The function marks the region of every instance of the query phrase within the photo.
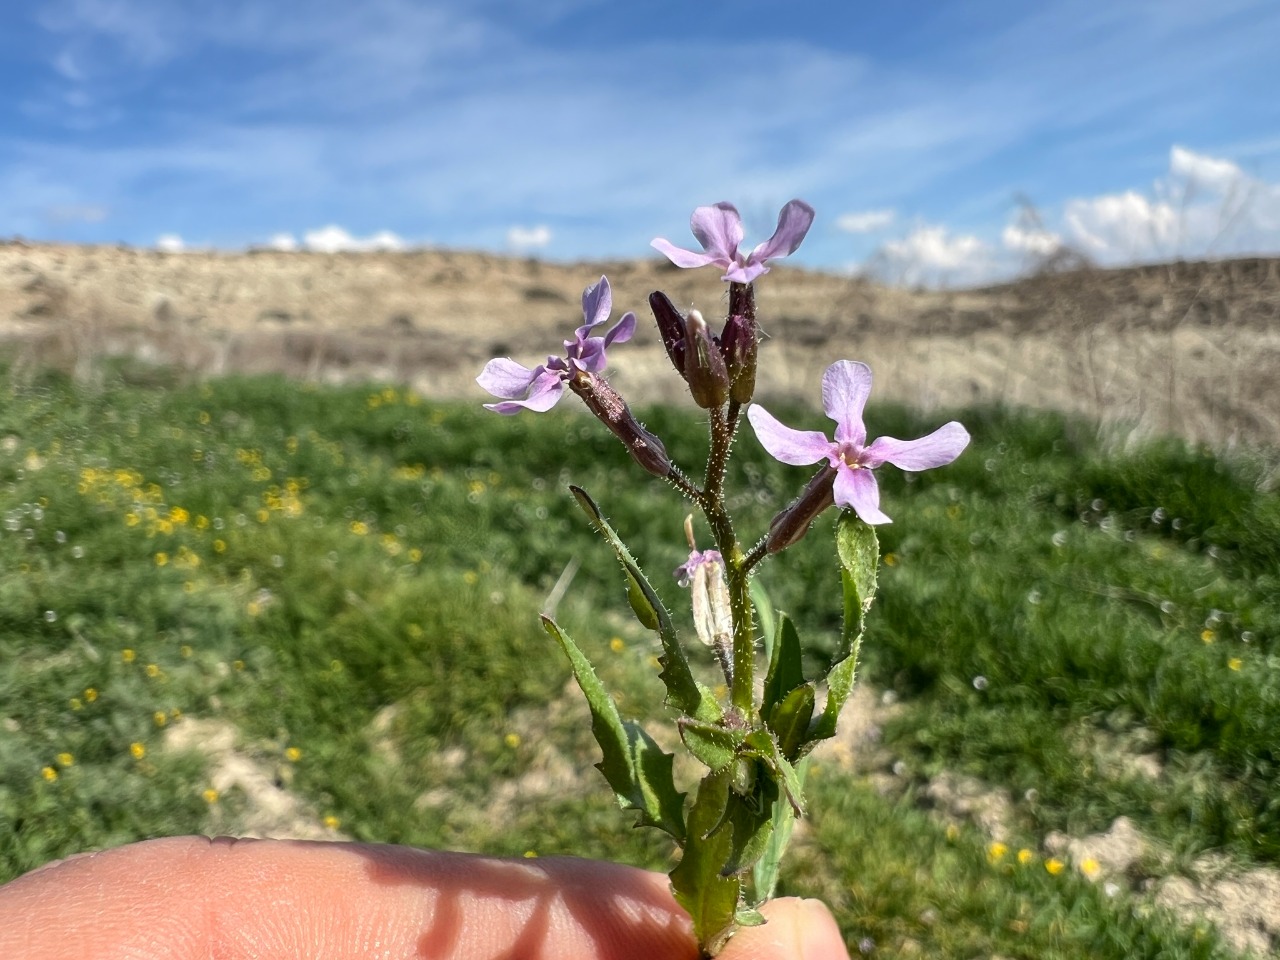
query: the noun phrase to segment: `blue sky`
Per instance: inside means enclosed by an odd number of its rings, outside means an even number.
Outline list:
[[[1273,0],[1003,0],[792,3],[581,0],[218,0],[46,0],[5,5],[0,24],[0,236],[183,248],[437,246],[528,253],[560,259],[644,256],[653,235],[692,245],[686,222],[694,205],[730,199],[744,212],[749,244],[768,235],[781,203],[798,195],[818,208],[818,221],[796,259],[808,266],[841,269],[874,260],[890,279],[961,284],[1007,273],[1056,243],[1071,243],[1103,263],[1280,249],[1280,5]],[[1038,223],[1020,215],[1019,196],[1036,204]]]

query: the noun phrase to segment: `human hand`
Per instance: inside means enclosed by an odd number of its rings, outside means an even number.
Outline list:
[[[375,845],[182,837],[153,840],[46,865],[0,888],[0,956],[8,960],[132,960],[136,958],[248,960],[336,960],[340,958],[430,958],[434,960],[668,960],[693,960],[698,954],[688,918],[672,899],[664,875],[609,863],[571,858],[512,860]],[[740,930],[719,956],[724,960],[847,960],[848,955],[831,914],[820,902],[781,897],[764,905],[767,925]]]

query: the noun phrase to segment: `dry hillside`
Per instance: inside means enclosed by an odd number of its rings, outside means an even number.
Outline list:
[[[648,317],[646,296],[662,288],[682,307],[697,306],[711,318],[723,309],[724,289],[714,270],[680,271],[655,259],[628,262],[560,264],[452,251],[344,254],[256,252],[171,254],[114,247],[78,247],[11,242],[0,246],[0,340],[17,368],[51,363],[85,374],[104,355],[130,355],[203,374],[273,370],[325,380],[372,378],[406,381],[430,396],[483,397],[472,380],[487,358],[499,354],[537,362],[580,322],[579,296],[604,271],[614,285],[616,310],[636,309],[642,320],[635,344],[619,354],[613,382],[636,402],[670,397],[676,386]],[[762,353],[762,392],[813,399],[821,371],[835,358],[866,359],[877,372],[877,395],[931,407],[987,399],[1068,410],[1215,443],[1280,444],[1280,260],[1241,260],[1048,274],[1006,285],[966,291],[922,292],[889,288],[859,279],[778,266],[758,283],[760,318],[768,339]]]

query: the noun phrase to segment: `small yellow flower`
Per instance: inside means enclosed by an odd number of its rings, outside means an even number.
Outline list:
[[[323,817],[323,825],[330,830],[337,830],[340,826],[340,819],[336,816],[331,814]]]
[[[894,567],[899,563],[896,553],[889,552],[884,555],[883,560],[885,566],[890,567]]]
[[[511,732],[504,737],[504,741],[507,747],[514,749],[520,745],[521,739],[519,735],[513,732]]]
[[[621,653],[625,648],[625,641],[620,637],[614,636],[610,641],[609,645],[612,652],[617,653]]]
[[[1057,858],[1050,858],[1045,861],[1044,865],[1047,872],[1054,876],[1061,874],[1064,868],[1063,862]]]
[[[987,857],[990,863],[994,864],[998,863],[1004,858],[1008,851],[1008,847],[1003,843],[996,841],[988,845],[987,852]]]
[[[245,668],[245,661],[238,659],[234,660],[232,666],[237,671],[243,671]]]
[[[477,583],[479,578],[478,574],[475,571],[469,570],[464,572],[463,577],[465,583],[469,585],[473,585]]]
[[[135,760],[140,760],[144,758],[146,754],[146,748],[144,744],[140,742],[134,742],[129,746],[130,753]]]
[[[946,826],[945,835],[947,840],[953,842],[959,838],[960,834],[960,829],[956,824],[951,823]]]
[[[195,529],[203,531],[207,529],[210,525],[209,518],[203,515],[198,515],[194,522]]]
[[[1213,644],[1216,639],[1216,633],[1213,629],[1207,628],[1201,631],[1200,638],[1204,644]]]
[[[160,676],[161,671],[157,664],[150,663],[145,666],[145,673],[148,678],[154,679]]]
[[[222,553],[226,551],[227,546],[224,540],[220,539],[215,539],[212,545],[215,553]]]
[[[1101,866],[1096,859],[1089,857],[1081,861],[1079,865],[1079,869],[1084,876],[1091,880],[1097,877],[1101,870]]]
[[[160,567],[167,565],[169,558],[167,553],[163,551],[155,553],[154,560],[155,564]]]
[[[365,522],[356,520],[351,522],[349,526],[351,533],[360,536],[364,536],[368,534],[369,528]]]
[[[70,698],[69,705],[72,710],[75,711],[82,710],[83,704],[79,697],[74,697]]]
[[[85,689],[83,696],[86,702],[92,703],[95,702],[98,697],[98,693],[95,688],[90,687]]]
[[[56,760],[59,765],[65,768],[72,766],[74,763],[74,758],[72,754],[68,752],[62,752],[57,755]]]
[[[48,782],[55,782],[58,778],[59,774],[55,768],[51,766],[44,766],[41,771],[41,776]]]
[[[284,755],[287,760],[295,763],[301,759],[302,755],[301,749],[295,746],[290,746],[285,750]]]
[[[129,664],[133,662],[136,658],[136,652],[131,648],[125,648],[121,653],[121,658],[124,663]]]
[[[202,794],[203,799],[209,804],[212,805],[217,803],[219,799],[219,794],[217,790],[211,787],[204,790]]]
[[[422,549],[412,548],[408,554],[409,560],[415,564],[421,562],[423,555]]]
[[[180,648],[180,653],[183,658],[191,658],[193,654],[193,648],[189,645],[184,644]]]
[[[1239,671],[1242,666],[1242,661],[1239,657],[1234,657],[1229,659],[1227,664],[1229,669],[1233,671]]]
[[[167,724],[168,718],[167,714],[162,710],[158,710],[153,713],[153,723],[158,727],[163,727]]]
[[[169,511],[169,520],[176,525],[184,525],[189,522],[190,516],[189,511],[180,507],[171,507]]]
[[[1031,863],[1034,859],[1034,854],[1030,849],[1022,848],[1017,852],[1017,860],[1019,864],[1025,866]]]
[[[169,713],[170,718],[174,720],[178,720],[182,718],[182,711],[178,708],[175,707],[170,710]]]
[[[532,849],[528,849],[523,853],[523,857],[527,859],[533,859],[538,857],[536,850]]]
[[[127,526],[132,527],[137,526],[139,523],[141,518],[137,513],[130,511],[125,514],[125,521]]]
[[[249,617],[256,617],[260,615],[262,611],[262,606],[260,602],[256,600],[250,600],[246,606],[246,611]]]

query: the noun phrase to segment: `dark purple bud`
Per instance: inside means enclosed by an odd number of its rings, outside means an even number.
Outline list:
[[[834,503],[833,485],[837,475],[836,467],[824,466],[813,478],[797,500],[778,514],[771,522],[766,541],[767,553],[777,553],[796,543],[805,536],[813,520]]]
[[[578,371],[568,382],[568,387],[582,399],[590,411],[622,442],[633,459],[650,474],[664,479],[671,474],[672,465],[661,441],[640,424],[621,397],[605,379],[587,371]]]
[[[735,315],[744,317],[750,321],[754,322],[756,318],[753,284],[733,282],[730,284],[729,299],[729,316]]]
[[[753,397],[756,380],[759,334],[756,322],[743,315],[737,314],[729,316],[720,339],[720,344],[730,382],[730,396],[737,404],[748,404]]]
[[[711,337],[704,319],[699,311],[691,309],[685,322],[685,369],[684,374],[694,400],[699,406],[707,409],[720,407],[727,400],[729,389],[729,378],[724,359]]]
[[[664,292],[656,291],[649,295],[649,302],[657,324],[663,344],[671,361],[677,370],[683,376],[685,372],[686,353],[685,342],[685,320]]]

